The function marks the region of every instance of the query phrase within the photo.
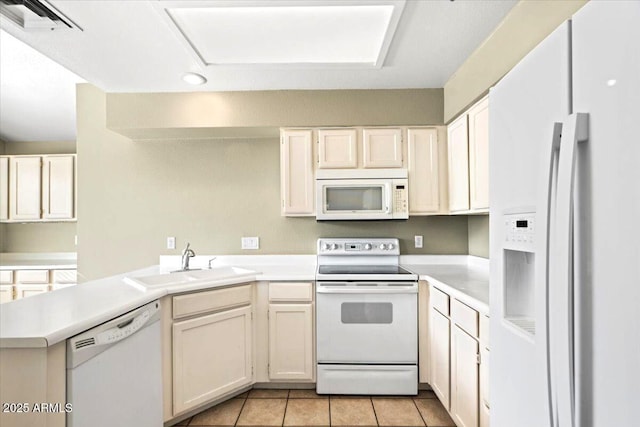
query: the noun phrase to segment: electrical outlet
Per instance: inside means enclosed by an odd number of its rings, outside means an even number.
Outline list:
[[[241,240],[241,249],[244,249],[255,250],[259,249],[259,237],[242,237]]]
[[[175,237],[167,237],[167,241],[166,246],[167,244],[167,249],[175,249],[176,247],[176,241]]]
[[[417,248],[422,248],[423,246],[423,236],[421,235],[418,235],[414,236],[414,247]]]

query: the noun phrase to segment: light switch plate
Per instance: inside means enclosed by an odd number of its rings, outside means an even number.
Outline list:
[[[241,240],[241,249],[255,250],[259,249],[259,237],[242,237]]]
[[[417,235],[415,236],[414,237],[414,247],[417,248],[423,248],[423,236],[421,235]]]

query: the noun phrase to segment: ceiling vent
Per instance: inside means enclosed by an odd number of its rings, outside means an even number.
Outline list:
[[[15,23],[26,31],[56,30],[65,29],[81,29],[72,21],[57,10],[47,2],[42,0],[0,0],[0,15]]]

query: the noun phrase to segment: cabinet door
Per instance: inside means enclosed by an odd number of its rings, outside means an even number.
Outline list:
[[[282,215],[289,216],[299,216],[314,215],[314,187],[313,164],[313,146],[311,130],[302,130],[298,131],[281,131],[281,203]]]
[[[400,129],[379,128],[381,129],[363,129],[363,168],[399,168],[403,166],[402,157],[402,134]]]
[[[0,157],[0,220],[7,220],[9,217],[9,157]]]
[[[490,353],[489,349],[483,346],[481,350],[480,379],[480,427],[489,427],[489,410],[490,406],[489,399],[489,381]]]
[[[251,305],[179,322],[173,323],[173,415],[180,413],[252,382],[252,342]]]
[[[18,284],[20,285],[15,285],[16,296],[14,297],[17,299],[25,298],[34,295],[47,292],[49,291],[49,285],[29,285],[31,284],[24,285]]]
[[[489,208],[489,199],[488,197],[489,189],[489,109],[488,98],[485,98],[469,110],[468,115],[469,137],[469,189],[470,209],[475,210],[485,210]]]
[[[469,178],[467,116],[465,114],[449,125],[448,130],[449,199],[449,207],[452,212],[461,211],[465,211],[469,209]]]
[[[410,214],[421,214],[436,213],[440,210],[439,201],[439,182],[438,175],[439,171],[438,162],[438,150],[437,129],[408,129],[408,165],[409,187],[409,204]]]
[[[431,385],[444,407],[448,410],[450,406],[450,320],[432,307],[430,310],[431,346]]]
[[[314,365],[313,360],[313,316],[311,304],[269,304],[269,377],[273,380],[313,380]]]
[[[13,286],[11,285],[0,285],[0,303],[8,302],[13,300]]]
[[[451,380],[451,415],[458,426],[463,427],[478,427],[479,396],[478,391],[479,386],[478,379],[478,341],[472,337],[457,326],[453,326],[452,339]]]
[[[333,129],[329,130],[318,130],[318,168],[357,168],[357,134],[355,129]]]
[[[9,220],[36,220],[41,218],[41,157],[29,156],[23,157],[11,157],[9,169]]]
[[[42,199],[43,219],[74,219],[74,209],[75,200],[74,194],[75,168],[74,164],[75,156],[71,155],[66,155],[62,156],[43,156],[42,182],[43,186]]]

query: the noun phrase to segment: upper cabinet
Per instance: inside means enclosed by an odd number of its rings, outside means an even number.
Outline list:
[[[41,200],[42,194],[42,176],[41,172],[42,166],[42,158],[38,156],[18,156],[10,158],[9,171],[9,220],[41,220],[42,214]]]
[[[489,153],[489,108],[488,97],[484,99],[471,108],[468,113],[469,149],[469,168],[470,184],[469,188],[470,210],[485,210],[489,208],[489,201],[488,197],[489,189],[489,161],[488,157]]]
[[[488,178],[489,174],[488,167],[488,116],[489,112],[488,103],[488,98],[484,98],[448,126],[448,155],[449,177],[449,208],[452,213],[477,213],[488,212],[489,205],[488,190]]]
[[[42,201],[43,212],[42,217],[45,219],[70,219],[74,218],[75,193],[75,157],[70,155],[65,156],[43,156],[42,182],[43,186]]]
[[[9,216],[9,158],[5,157],[0,157],[0,221],[4,221],[8,220]]]
[[[407,130],[408,139],[407,155],[409,184],[409,203],[410,215],[434,214],[440,211],[439,149],[438,145],[437,128],[416,128]]]
[[[281,213],[285,216],[308,216],[315,215],[314,206],[314,179],[312,130],[282,130],[281,135],[281,208]]]
[[[398,168],[403,166],[403,161],[402,154],[403,150],[402,145],[402,131],[398,128],[371,128],[367,129],[363,129],[363,168]]]
[[[71,154],[67,155],[23,156],[12,156],[0,157],[0,221],[9,222],[55,221],[75,220],[76,155]]]
[[[355,129],[347,128],[342,129],[334,129],[318,130],[318,168],[356,168],[358,164],[357,153],[357,133]]]

